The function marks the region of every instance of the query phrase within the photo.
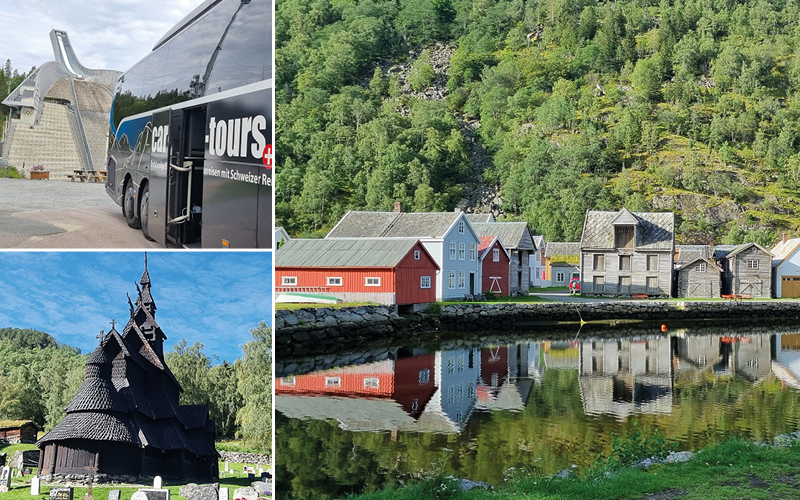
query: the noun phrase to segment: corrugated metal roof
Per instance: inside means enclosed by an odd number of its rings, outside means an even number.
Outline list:
[[[294,239],[287,242],[276,252],[275,261],[275,267],[395,267],[411,250],[418,243],[418,239],[408,238],[327,238],[322,240],[300,239]]]
[[[369,212],[349,211],[328,234],[325,238],[353,238],[376,237],[409,238],[442,238],[463,214],[458,212],[403,213],[391,212]]]
[[[496,236],[500,238],[506,248],[510,249],[535,250],[535,245],[527,223],[525,222],[487,222],[482,223],[473,223],[473,228],[478,236]]]
[[[624,212],[589,211],[585,220],[581,243],[581,249],[614,249],[614,224],[633,223],[628,214],[636,220],[636,239],[635,248],[639,250],[672,250],[674,243],[674,212],[643,212],[631,213],[623,208]]]

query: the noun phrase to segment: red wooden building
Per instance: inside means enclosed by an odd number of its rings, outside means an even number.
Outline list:
[[[487,236],[480,238],[479,254],[482,267],[482,288],[485,292],[489,291],[498,296],[508,296],[510,291],[510,280],[509,275],[510,255],[498,237]]]
[[[340,299],[346,302],[374,302],[390,305],[434,302],[436,298],[436,276],[439,266],[418,239],[398,238],[330,238],[322,240],[294,239],[287,242],[276,252],[276,293],[319,294]]]

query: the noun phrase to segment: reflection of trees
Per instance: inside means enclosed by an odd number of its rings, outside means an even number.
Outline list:
[[[506,467],[523,467],[545,475],[576,463],[583,470],[590,466],[599,454],[606,456],[611,452],[611,434],[626,435],[635,420],[642,429],[659,428],[669,437],[679,437],[683,449],[699,449],[734,435],[757,440],[768,440],[775,435],[796,430],[798,426],[796,415],[800,414],[800,394],[782,389],[779,381],[772,376],[754,385],[738,376],[713,376],[711,370],[689,370],[677,373],[674,385],[672,413],[665,415],[644,414],[622,420],[607,416],[585,416],[581,399],[578,371],[546,369],[539,384],[532,384],[524,412],[475,412],[459,436],[396,432],[394,440],[390,433],[356,433],[343,431],[333,422],[294,420],[277,413],[278,492],[295,491],[286,499],[337,498],[348,492],[380,489],[431,468],[445,457],[446,470],[460,477],[500,484]],[[443,455],[443,447],[453,451]]]
[[[177,88],[169,91],[160,91],[154,96],[149,95],[145,98],[135,96],[129,91],[122,93],[118,93],[115,97],[113,112],[114,127],[118,127],[120,123],[123,119],[137,114],[186,101],[190,99],[190,91],[180,92]]]

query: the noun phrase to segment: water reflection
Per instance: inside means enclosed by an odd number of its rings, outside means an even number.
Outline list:
[[[680,439],[684,449],[697,449],[732,435],[761,440],[798,429],[800,394],[791,388],[800,388],[800,334],[780,328],[770,331],[763,328],[708,333],[687,329],[665,334],[567,340],[518,339],[512,343],[395,347],[375,356],[384,358],[344,368],[330,367],[309,373],[281,376],[276,381],[278,495],[282,498],[334,498],[403,481],[442,464],[458,476],[494,483],[502,482],[505,469],[520,466],[546,474],[572,464],[588,468],[598,454],[608,454],[612,433],[623,433],[635,421]],[[278,371],[298,365],[288,361]]]

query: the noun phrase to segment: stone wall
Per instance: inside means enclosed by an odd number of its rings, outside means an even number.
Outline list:
[[[271,465],[271,456],[262,454],[238,452],[219,451],[221,457],[220,462],[223,463],[225,462],[247,464],[263,465]]]
[[[800,319],[800,301],[640,301],[627,301],[551,303],[509,303],[481,304],[469,303],[444,305],[438,310],[401,316],[392,306],[366,306],[339,309],[327,308],[276,311],[275,330],[278,357],[299,357],[336,351],[343,344],[415,337],[435,336],[439,337],[481,330],[501,330],[539,323],[552,324],[565,322],[578,324],[582,321],[679,321],[761,319]]]

